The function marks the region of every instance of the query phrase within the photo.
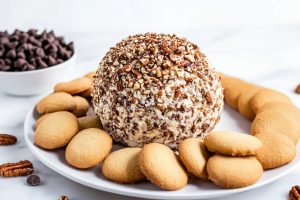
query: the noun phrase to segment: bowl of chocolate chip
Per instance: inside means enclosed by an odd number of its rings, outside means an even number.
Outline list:
[[[8,31],[0,31],[0,92],[6,93],[12,95],[19,95],[23,96],[40,94],[51,90],[56,83],[65,79],[70,73],[74,66],[76,55],[74,48],[73,42],[66,43],[63,37],[58,36],[52,31],[47,31],[45,30],[40,32],[34,29],[31,29],[27,31],[16,30],[10,34]]]

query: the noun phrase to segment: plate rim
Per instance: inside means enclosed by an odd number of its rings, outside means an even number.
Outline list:
[[[256,183],[247,187],[234,189],[223,189],[221,187],[219,192],[218,190],[218,194],[198,196],[200,194],[190,193],[181,194],[176,191],[138,191],[132,192],[134,191],[129,191],[125,188],[116,189],[101,185],[96,185],[86,180],[76,176],[71,175],[71,173],[66,173],[50,162],[45,158],[37,151],[35,150],[36,146],[30,141],[29,137],[30,133],[26,130],[30,130],[29,125],[29,121],[33,114],[35,110],[35,106],[32,106],[26,115],[23,128],[25,142],[27,146],[33,155],[41,162],[50,169],[54,171],[62,176],[67,178],[82,185],[98,190],[120,195],[127,196],[142,198],[159,199],[202,199],[223,197],[232,195],[262,187],[278,179],[279,179],[293,171],[297,167],[300,165],[300,160],[292,166],[279,174],[267,180],[262,183]],[[291,161],[294,162],[295,160]]]

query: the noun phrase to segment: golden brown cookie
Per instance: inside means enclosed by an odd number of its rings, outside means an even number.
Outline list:
[[[147,178],[149,180],[156,185],[161,188],[167,190],[178,190],[182,188],[186,185],[188,180],[188,176],[184,168],[177,157],[175,153],[168,147],[162,144],[155,143],[151,143],[145,145],[140,152],[138,160],[140,168],[142,172]]]
[[[256,116],[251,126],[251,133],[252,135],[263,134],[270,134],[277,133],[282,134],[287,136],[296,144],[300,136],[300,132],[299,125],[295,119],[294,116],[287,113],[276,110],[267,110],[263,112],[262,112],[257,115]]]
[[[220,155],[217,154],[213,156],[208,160],[207,169],[208,174],[210,180],[220,187],[229,189],[246,187],[255,183],[258,181],[263,173],[263,169],[261,165],[257,159],[253,156],[241,157],[232,157]]]
[[[181,160],[189,172],[198,177],[202,179],[207,179],[206,165],[209,157],[209,153],[206,148],[202,139],[198,138],[188,138],[181,142],[178,149],[179,151],[179,156]]]
[[[62,82],[55,85],[54,90],[56,92],[64,92],[74,95],[72,94],[77,94],[82,92],[90,88],[92,84],[92,82],[89,78],[85,77],[80,78],[76,79],[75,79],[71,81],[67,82]]]
[[[87,99],[89,99],[93,96],[91,96],[93,88],[92,85],[90,88],[78,94],[79,95]]]
[[[287,113],[292,116],[294,117],[298,124],[300,130],[300,112],[298,108],[294,105],[289,103],[279,102],[270,102],[266,104],[257,111],[257,115],[258,114],[265,111],[271,110],[275,110],[279,112],[282,112]]]
[[[52,112],[63,111],[70,111],[74,110],[76,106],[76,102],[70,94],[62,92],[56,92],[58,93],[54,93],[50,94],[39,101],[36,107],[37,111],[41,114],[52,113]]]
[[[73,98],[75,99],[76,103],[76,107],[73,111],[74,114],[78,117],[80,117],[85,116],[89,108],[89,104],[87,100],[84,98],[80,96],[74,96]]]
[[[48,116],[52,113],[48,113],[50,114],[46,114],[39,117],[36,121],[35,126],[35,130],[39,124]]]
[[[224,98],[227,104],[233,108],[236,109],[238,109],[238,99],[243,90],[244,90],[249,87],[250,84],[249,84],[244,81],[243,80],[232,77],[229,77],[227,76],[222,79],[222,85],[224,88]]]
[[[96,166],[99,163],[108,155],[112,147],[112,139],[109,134],[102,130],[94,128],[89,128],[91,129],[86,129],[82,131],[75,135],[68,145],[66,149],[65,156],[68,163],[74,167],[84,169]]]
[[[102,172],[105,177],[113,181],[121,183],[134,183],[139,181],[146,180],[146,178],[142,173],[140,170],[138,163],[138,156],[141,150],[141,148],[124,148],[113,152],[103,161],[102,168]]]
[[[102,129],[102,125],[98,117],[96,116],[84,116],[86,117],[82,117],[78,118],[79,128],[79,130],[83,130],[89,128],[97,128]]]
[[[254,136],[260,139],[263,144],[261,148],[257,151],[256,156],[256,157],[262,165],[264,169],[270,169],[279,167],[288,163],[292,161],[294,158],[296,154],[296,149],[295,145],[292,140],[291,140],[287,137],[281,134],[275,133],[271,133],[273,134],[258,134]]]
[[[65,111],[60,111],[58,112],[52,113],[43,119],[37,127],[35,131],[34,137],[34,141],[36,145],[42,148],[47,149],[54,149],[65,146],[72,138],[78,131],[78,123],[77,119],[75,115],[69,112]]]
[[[237,105],[238,105],[238,109],[241,114],[241,115],[250,120],[252,120],[255,118],[255,114],[251,107],[250,103],[253,96],[258,92],[260,88],[257,86],[253,85],[249,85],[250,86],[243,90],[238,98]]]
[[[270,102],[276,102],[291,103],[292,105],[292,102],[289,97],[282,93],[271,89],[261,89],[255,94],[251,100],[250,104],[252,109],[255,113],[257,113],[259,109],[263,107],[266,104]]]
[[[94,71],[92,71],[88,73],[83,76],[86,77],[92,80],[93,80],[96,74],[96,72]]]
[[[256,138],[250,135],[236,132],[223,131],[219,131],[217,132],[213,132],[207,135],[204,139],[204,143],[206,147],[207,147],[209,151],[214,152],[220,154],[232,156],[247,156],[254,155],[257,151],[262,145],[262,143]]]

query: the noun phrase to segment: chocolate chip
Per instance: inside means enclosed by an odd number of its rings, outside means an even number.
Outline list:
[[[15,49],[13,49],[9,50],[6,54],[6,57],[9,58],[13,59],[16,58],[17,54],[16,56],[16,52]]]
[[[42,58],[45,57],[45,53],[43,49],[42,48],[38,48],[36,51],[36,54],[37,56]]]
[[[67,49],[73,51],[74,49],[74,44],[75,43],[71,42],[67,45]]]
[[[37,34],[37,30],[35,29],[30,29],[28,32],[29,35],[36,35]]]
[[[56,53],[58,51],[58,47],[53,44],[50,44],[45,47],[48,52],[51,53]]]
[[[59,58],[58,60],[57,58],[57,64],[59,64],[63,62],[63,60]]]
[[[29,42],[34,45],[40,47],[42,46],[42,43],[34,38],[32,35],[30,38],[29,36]]]
[[[24,52],[18,52],[17,55],[18,58],[22,58],[25,59],[26,57],[26,56]]]
[[[20,35],[21,33],[21,31],[17,29],[13,32],[13,35]]]
[[[5,37],[9,36],[8,32],[6,31],[2,32],[4,31],[0,31],[0,37]]]
[[[11,67],[6,65],[2,67],[0,67],[1,70],[0,71],[10,71]]]
[[[4,46],[0,45],[0,57],[1,57],[5,54],[5,50]]]
[[[39,68],[46,68],[49,66],[40,58],[39,57],[36,61],[36,66]]]
[[[19,37],[17,35],[13,35],[9,38],[10,42],[14,42],[19,40]]]
[[[36,186],[40,185],[41,181],[39,176],[35,174],[32,174],[28,176],[27,179],[27,184],[30,186]]]
[[[8,38],[9,37],[4,37],[6,36],[0,38],[0,44],[4,45],[9,43],[10,42]]]
[[[5,61],[2,59],[0,59],[0,66],[4,66],[5,65]]]
[[[55,65],[56,63],[56,61],[52,56],[48,56],[48,60],[47,58],[48,62],[47,62],[49,66]]]
[[[11,59],[7,58],[4,59],[6,65],[10,66],[12,63]]]
[[[37,68],[35,66],[31,64],[27,64],[27,70],[35,70]]]
[[[20,69],[26,64],[26,60],[21,58],[17,59],[14,63],[14,67],[18,69]]]

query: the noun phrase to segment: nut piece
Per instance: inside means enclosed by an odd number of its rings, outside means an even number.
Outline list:
[[[0,145],[11,145],[16,143],[17,142],[17,138],[15,136],[7,134],[0,134]]]
[[[293,186],[289,192],[289,199],[292,200],[300,200],[300,186],[298,185],[294,185],[296,186]]]
[[[10,177],[22,176],[32,174],[34,170],[33,165],[30,161],[26,160],[24,160],[14,163],[7,163],[0,165],[0,174],[1,176]]]
[[[66,196],[62,196],[57,200],[68,200],[70,199]]]
[[[299,83],[295,90],[295,93],[300,94],[300,85]]]

